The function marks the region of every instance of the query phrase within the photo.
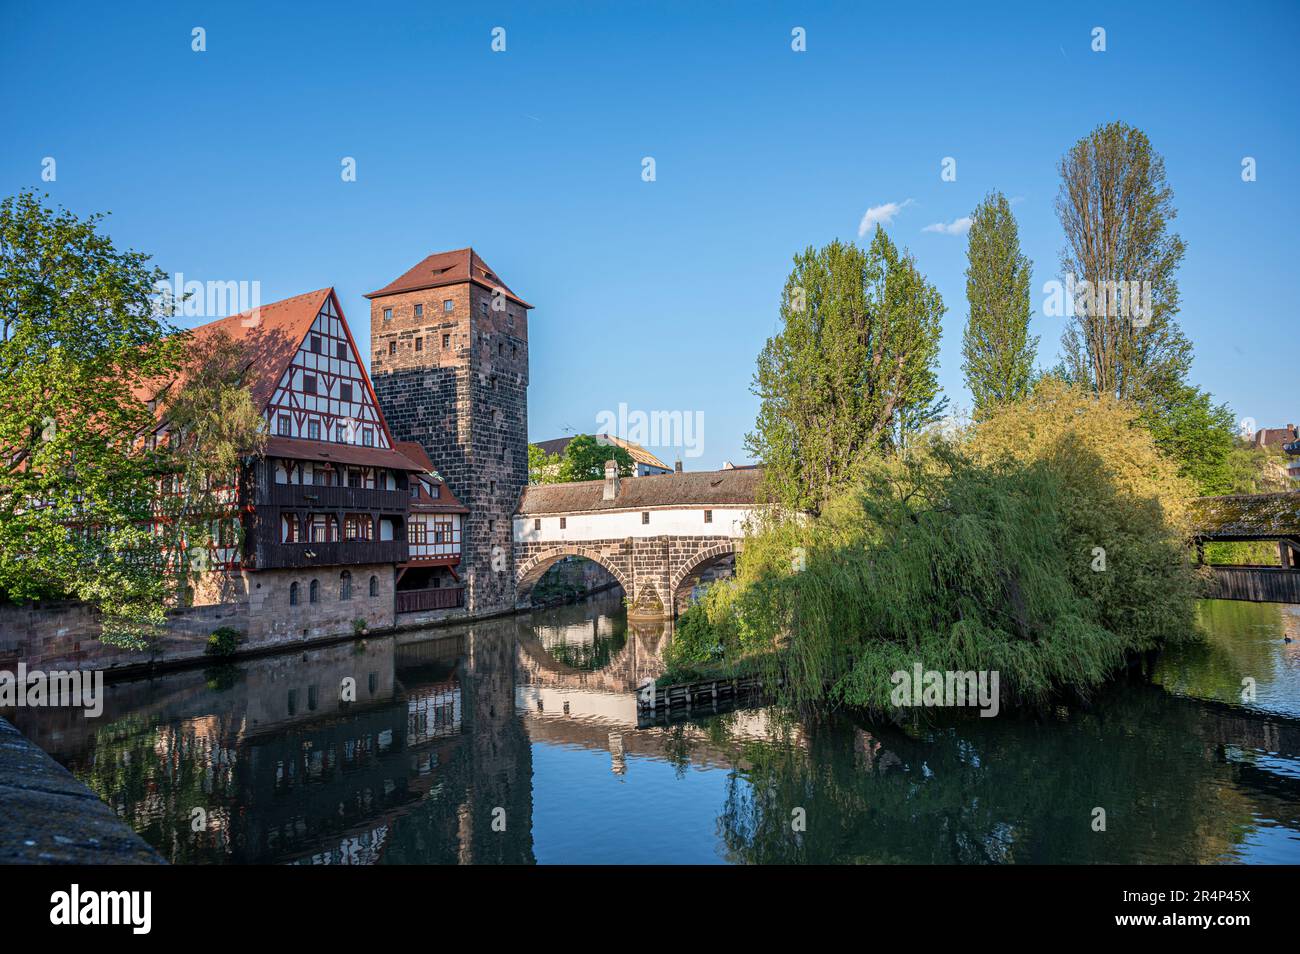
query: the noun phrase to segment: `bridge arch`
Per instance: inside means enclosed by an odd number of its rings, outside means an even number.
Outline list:
[[[707,564],[723,556],[738,554],[742,548],[742,541],[730,538],[719,538],[717,542],[708,546],[693,554],[670,577],[667,596],[672,602],[672,614],[674,619],[683,607],[678,606],[678,591],[687,580]]]
[[[550,568],[563,558],[573,556],[584,558],[596,563],[609,572],[630,597],[633,591],[625,574],[617,563],[600,550],[575,544],[559,544],[531,557],[516,567],[516,583],[517,605],[524,608],[528,603],[533,587]]]

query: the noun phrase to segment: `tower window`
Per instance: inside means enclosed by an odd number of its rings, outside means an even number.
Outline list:
[[[392,308],[383,308],[383,321],[391,321],[392,317]]]
[[[454,300],[448,299],[443,301],[443,307],[444,313],[449,313],[453,312],[454,308]]]
[[[498,354],[503,356],[504,352],[504,343],[498,343]]]
[[[713,523],[713,511],[707,508],[704,512],[704,523]]]
[[[396,341],[390,341],[389,343],[388,352],[390,356],[395,355],[397,349],[397,345]]]
[[[566,529],[567,525],[567,518],[563,517],[560,517],[560,530]]]
[[[535,521],[535,525],[534,529],[537,531],[541,531],[541,519],[536,517]]]
[[[484,300],[480,302],[480,309],[481,315],[486,316],[488,313],[488,302]]]
[[[489,481],[489,494],[494,495],[496,491],[496,484],[494,480]]]
[[[414,341],[414,350],[417,352],[421,352],[423,349],[423,338],[415,338]]]
[[[450,334],[442,334],[442,345],[443,349],[449,348],[450,344]]]
[[[494,531],[495,527],[495,519],[488,519],[488,529],[490,533]]]
[[[650,512],[642,512],[641,516],[642,520],[641,521],[643,525],[649,524],[650,520]]]
[[[417,318],[421,318],[423,315],[423,304],[414,304],[414,316]]]

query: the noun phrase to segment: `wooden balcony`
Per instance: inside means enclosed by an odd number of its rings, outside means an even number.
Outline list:
[[[414,590],[397,590],[396,595],[396,610],[397,614],[432,610],[461,608],[464,604],[464,587],[443,587]]]
[[[384,490],[338,486],[279,484],[273,483],[263,489],[259,503],[299,510],[337,510],[376,511],[402,513],[406,511],[410,492],[403,490]]]
[[[354,540],[326,543],[313,542],[301,543],[264,543],[257,547],[257,569],[284,568],[301,568],[352,564],[385,563],[402,563],[407,561],[408,549],[406,541],[375,541]]]

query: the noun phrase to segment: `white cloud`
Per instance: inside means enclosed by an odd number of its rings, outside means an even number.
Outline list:
[[[934,232],[949,235],[962,235],[968,232],[972,223],[972,219],[968,216],[957,219],[950,223],[935,223],[927,226],[921,231],[926,232]]]
[[[890,202],[869,208],[862,217],[858,230],[858,235],[861,239],[877,224],[884,226],[888,226],[900,211],[914,202],[910,198],[900,203]]]

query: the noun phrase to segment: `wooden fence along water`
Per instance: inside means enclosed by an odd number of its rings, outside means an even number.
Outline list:
[[[647,680],[637,689],[638,724],[643,727],[652,724],[731,710],[736,708],[762,704],[767,698],[765,687],[758,677],[749,676],[740,678],[705,680],[688,683],[659,686]]]

